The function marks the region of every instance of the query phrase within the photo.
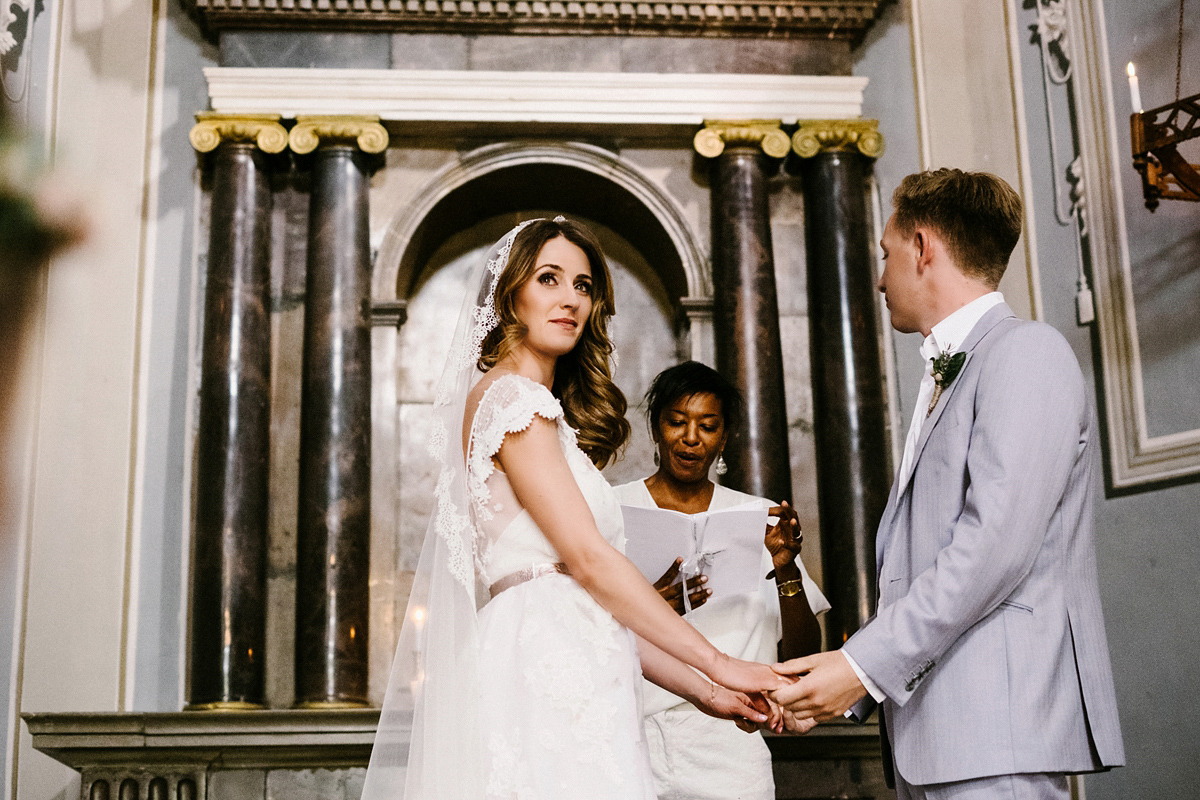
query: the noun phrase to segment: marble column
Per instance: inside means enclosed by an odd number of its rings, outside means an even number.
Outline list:
[[[875,270],[868,211],[867,186],[872,160],[882,153],[883,141],[873,120],[803,122],[793,138],[793,148],[800,157],[805,205],[811,356],[818,493],[825,592],[832,606],[825,619],[827,648],[837,648],[873,614],[877,597],[875,533],[891,487],[886,421],[886,390],[882,373]]]
[[[279,153],[287,144],[287,134],[276,117],[232,116],[202,113],[189,137],[198,151],[210,153],[211,208],[196,456],[196,504],[192,577],[189,709],[261,708],[264,698],[264,668],[270,376],[269,264],[269,221],[271,202],[265,153]]]
[[[295,665],[296,704],[301,707],[336,708],[368,705],[368,644],[370,545],[371,339],[369,218],[368,213],[369,155],[386,148],[387,133],[374,117],[299,117],[290,135],[291,148],[299,155],[312,153],[301,409],[300,475],[298,530]]]
[[[714,294],[713,316],[717,370],[738,385],[746,400],[745,416],[740,430],[731,437],[723,453],[729,470],[722,483],[738,490],[777,501],[791,500],[791,479],[779,320],[769,219],[767,179],[773,160],[785,156],[791,147],[788,137],[779,127],[779,121],[708,121],[693,142],[698,153],[711,160],[712,265]]]

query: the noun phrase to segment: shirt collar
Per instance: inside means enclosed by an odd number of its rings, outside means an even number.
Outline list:
[[[932,327],[930,335],[925,338],[920,349],[921,355],[929,362],[943,352],[956,352],[978,322],[990,309],[1004,301],[1003,295],[998,291],[993,291],[976,299],[957,310]]]

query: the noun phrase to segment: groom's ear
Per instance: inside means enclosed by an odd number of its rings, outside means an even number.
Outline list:
[[[918,275],[924,274],[932,264],[936,250],[940,244],[929,228],[918,225],[913,234],[913,245],[916,257],[916,266]]]

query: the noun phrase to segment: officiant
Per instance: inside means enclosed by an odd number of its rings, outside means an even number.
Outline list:
[[[625,505],[698,514],[755,503],[770,509],[764,537],[762,579],[759,590],[740,595],[713,597],[702,574],[689,576],[686,585],[679,579],[684,553],[655,585],[666,599],[715,645],[730,656],[769,663],[819,651],[820,629],[815,616],[831,606],[798,559],[803,538],[795,509],[715,484],[709,477],[710,470],[721,476],[725,472],[722,452],[728,438],[740,422],[743,403],[738,389],[709,366],[690,360],[665,370],[654,379],[646,395],[647,419],[655,447],[656,472],[649,477],[616,487],[617,498]],[[646,732],[659,800],[725,800],[733,796],[749,800],[772,800],[775,796],[770,754],[760,733],[745,734],[727,721],[708,717],[692,705],[646,681],[643,688]]]

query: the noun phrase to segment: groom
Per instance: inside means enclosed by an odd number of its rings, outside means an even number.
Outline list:
[[[896,480],[877,532],[878,613],[839,650],[794,660],[776,668],[801,680],[775,693],[794,732],[843,714],[864,719],[878,701],[881,706],[899,800],[1066,799],[1068,774],[1118,767],[1125,761],[1097,585],[1092,516],[1096,432],[1079,366],[1064,338],[1048,325],[1017,319],[996,290],[1021,231],[1021,199],[994,175],[945,169],[908,176],[901,184],[881,242],[886,264],[880,283],[896,330],[922,333],[926,367]]]

